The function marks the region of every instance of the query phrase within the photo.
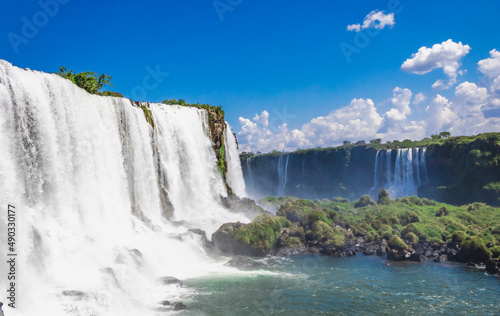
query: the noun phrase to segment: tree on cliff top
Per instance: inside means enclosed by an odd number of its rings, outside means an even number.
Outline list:
[[[71,80],[75,84],[81,88],[92,94],[96,94],[106,85],[112,86],[111,81],[112,77],[108,75],[104,74],[99,75],[96,73],[91,71],[74,74],[72,70],[67,71],[66,67],[60,67],[58,75],[64,78]]]

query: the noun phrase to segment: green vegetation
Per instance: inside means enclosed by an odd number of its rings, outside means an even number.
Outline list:
[[[238,229],[231,229],[229,232],[235,239],[244,244],[254,248],[269,250],[272,248],[283,227],[291,226],[290,225],[289,221],[281,217],[273,216],[266,214],[261,214],[249,224],[243,225]]]
[[[111,81],[112,77],[108,75],[104,74],[99,75],[96,73],[91,71],[74,74],[72,70],[67,71],[66,67],[60,67],[58,75],[71,81],[79,87],[83,89],[92,94],[98,94],[112,96],[121,96],[121,94],[108,91],[103,92],[99,93],[100,90],[106,85],[112,86]]]
[[[101,91],[103,92],[99,92],[96,94],[103,96],[122,97],[124,96],[121,93],[109,91]]]
[[[145,115],[146,120],[154,129],[154,122],[152,114],[150,110],[147,106],[143,105],[140,106],[143,111]]]
[[[312,151],[330,151],[343,148],[346,149],[351,149],[356,147],[365,148],[372,148],[376,150],[384,150],[402,148],[429,147],[433,145],[441,145],[445,146],[454,145],[465,145],[478,140],[484,140],[488,138],[494,137],[500,148],[500,133],[488,133],[471,136],[462,136],[450,137],[450,132],[442,132],[436,135],[432,135],[431,138],[424,138],[421,140],[411,140],[407,139],[402,141],[397,140],[384,142],[383,144],[381,139],[370,140],[368,144],[364,140],[355,142],[344,141],[342,146],[324,148],[320,147],[308,149],[299,149],[293,152],[296,153],[306,153]],[[264,154],[249,152],[242,152],[241,156],[247,157],[262,156],[276,156],[284,153],[275,150]],[[485,155],[479,151],[477,154],[481,157]],[[500,162],[500,156],[495,159]]]
[[[225,152],[224,141],[224,137],[222,134],[222,144],[219,148],[219,154],[217,162],[217,167],[220,173],[224,176],[226,168],[225,163]]]
[[[394,200],[384,200],[383,204],[376,204],[370,199],[363,197],[352,204],[344,199],[310,201],[288,197],[282,198],[269,197],[262,200],[268,203],[283,203],[277,212],[277,216],[282,216],[298,227],[303,227],[316,238],[331,238],[333,229],[343,228],[344,232],[350,229],[355,237],[364,237],[368,242],[384,238],[400,250],[410,245],[414,246],[421,242],[441,243],[460,242],[465,247],[483,250],[485,254],[490,253],[498,255],[500,248],[500,208],[492,207],[482,203],[476,203],[460,206],[455,206],[413,196]],[[385,194],[381,193],[381,197],[385,199]],[[335,234],[341,233],[339,229]]]
[[[195,103],[190,104],[185,101],[181,99],[169,99],[161,101],[163,104],[174,105],[178,105],[190,107],[194,107],[202,109],[210,109],[215,110],[218,115],[224,115],[224,110],[223,112],[222,106],[215,106],[207,104]]]

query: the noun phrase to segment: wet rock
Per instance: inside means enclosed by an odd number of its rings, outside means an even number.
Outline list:
[[[500,274],[500,259],[496,258],[498,259],[489,259],[487,262],[486,260],[485,268],[486,266],[486,271],[491,274],[498,275]]]
[[[441,255],[437,257],[433,260],[436,262],[443,263],[448,261],[448,256],[446,255]]]
[[[421,262],[426,260],[427,258],[424,256],[419,252],[416,252],[412,254],[411,255],[409,259],[409,260],[417,262]]]
[[[397,261],[411,260],[413,253],[409,250],[403,249],[405,250],[399,250],[388,248],[387,249],[387,258],[388,260]]]
[[[110,267],[105,267],[107,268],[100,269],[100,271],[107,275],[107,276],[117,287],[121,288],[117,278],[116,277],[114,270]]]
[[[200,236],[203,245],[206,250],[211,250],[212,248],[212,242],[208,240],[207,235],[206,237],[206,232],[203,230],[195,228],[196,229],[189,229],[188,231],[192,233]]]
[[[174,311],[187,310],[187,306],[181,302],[178,302],[175,304]]]
[[[170,301],[166,300],[164,300],[159,303],[159,304],[163,306],[169,306],[171,305]]]
[[[281,248],[276,252],[276,256],[283,256],[281,257],[287,256],[300,254],[309,253],[310,251],[308,248],[303,245],[302,246],[290,247]]]
[[[157,279],[159,282],[165,285],[177,284],[182,285],[183,283],[182,281],[174,277],[170,276],[165,276]]]
[[[264,266],[263,265],[262,263],[247,257],[243,256],[235,256],[229,261],[224,265],[239,268],[252,268]]]
[[[81,299],[85,298],[87,295],[85,292],[74,290],[65,290],[64,292],[63,290],[61,294],[64,296],[72,297],[76,298]]]
[[[141,252],[137,249],[131,249],[129,252],[133,259],[134,259],[137,268],[141,268],[143,264],[143,257]]]

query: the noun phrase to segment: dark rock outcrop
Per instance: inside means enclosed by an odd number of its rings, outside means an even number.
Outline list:
[[[175,304],[174,311],[187,310],[187,306],[181,302],[178,302]]]
[[[170,276],[165,276],[157,279],[160,283],[166,285],[177,284],[182,285],[183,283],[182,281],[174,277]]]

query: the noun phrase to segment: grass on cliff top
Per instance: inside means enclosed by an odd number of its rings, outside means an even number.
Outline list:
[[[224,110],[223,112],[222,106],[215,106],[207,104],[195,103],[190,104],[181,99],[169,99],[167,100],[163,100],[162,102],[163,104],[174,105],[178,105],[190,107],[194,107],[202,109],[207,109],[215,110],[218,115],[224,115]]]
[[[460,206],[455,206],[426,199],[415,196],[392,200],[382,193],[378,202],[372,201],[369,196],[365,196],[353,203],[341,198],[310,201],[288,197],[279,199],[265,197],[264,201],[276,203],[281,203],[277,215],[287,218],[291,222],[297,225],[311,229],[316,222],[320,221],[333,228],[340,227],[351,232],[355,236],[363,237],[368,241],[374,241],[384,239],[394,242],[400,248],[420,242],[440,243],[459,242],[466,247],[483,247],[496,258],[500,253],[500,208],[489,206],[483,203],[476,203]]]
[[[425,138],[421,140],[411,140],[407,139],[402,141],[395,140],[382,143],[380,139],[371,140],[368,142],[364,141],[360,141],[353,143],[345,141],[342,146],[330,147],[324,148],[320,147],[308,149],[304,149],[296,148],[298,150],[291,152],[295,154],[305,154],[309,152],[326,151],[328,152],[340,150],[349,150],[355,148],[362,148],[378,150],[384,150],[400,148],[428,147],[432,145],[457,146],[469,144],[473,142],[482,143],[488,142],[493,143],[498,148],[500,148],[500,133],[496,132],[492,133],[485,133],[472,136],[460,136],[450,137],[446,136],[432,135],[432,138]],[[271,152],[262,154],[259,152],[255,153],[251,152],[242,152],[240,156],[244,158],[259,156],[278,156],[284,154],[284,152],[280,152],[275,150]],[[488,155],[488,153],[483,153],[484,155]]]

